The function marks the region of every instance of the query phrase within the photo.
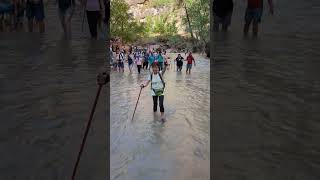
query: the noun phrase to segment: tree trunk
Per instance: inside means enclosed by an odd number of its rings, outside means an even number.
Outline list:
[[[189,27],[189,29],[192,40],[194,39],[193,31],[192,28],[189,16],[188,11],[186,6],[186,2],[184,2],[184,7],[187,19]]]

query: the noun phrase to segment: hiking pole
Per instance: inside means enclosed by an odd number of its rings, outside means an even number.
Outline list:
[[[133,120],[135,113],[138,103],[140,97],[143,87],[141,87],[140,91],[136,104],[133,115],[131,120]]]
[[[86,140],[90,127],[93,117],[94,112],[97,104],[98,100],[102,87],[102,85],[99,85],[99,86],[94,103],[94,104],[91,111],[89,121],[88,121],[84,136],[82,140],[82,141],[79,153],[78,154],[76,162],[74,167],[72,176],[72,180],[75,180],[75,177],[76,173],[80,160],[81,155],[83,151]]]
[[[72,180],[75,180],[75,176],[77,171],[81,156],[81,155],[83,151],[84,147],[89,131],[93,117],[96,107],[99,97],[101,90],[103,85],[110,81],[110,77],[105,74],[107,73],[103,73],[104,76],[107,76],[105,77],[99,77],[98,75],[98,78],[106,78],[104,79],[98,79],[98,81],[99,85],[98,90],[96,94],[95,100],[92,108],[91,111],[88,123],[87,124],[84,136],[82,140],[81,147],[80,145],[80,150],[78,154],[77,158],[73,171],[72,176]]]

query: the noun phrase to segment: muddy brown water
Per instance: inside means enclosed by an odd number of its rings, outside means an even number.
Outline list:
[[[73,40],[69,42],[62,40],[62,31],[58,19],[57,8],[50,3],[46,8],[46,33],[40,37],[37,33],[0,33],[0,117],[1,122],[0,131],[0,180],[64,180],[71,179],[72,170],[80,145],[84,131],[95,96],[97,90],[96,79],[97,72],[104,65],[106,54],[106,46],[104,41],[90,41],[86,27],[83,33],[81,27],[82,19],[81,15],[82,11],[78,6],[73,19]],[[77,178],[85,180],[92,179],[107,179],[107,140],[106,118],[109,113],[106,109],[108,100],[104,89],[99,100],[96,112],[79,168]]]
[[[211,70],[213,87],[212,131],[213,154],[211,154],[213,167],[212,178],[218,180],[248,180],[255,179],[268,180],[272,179],[287,180],[320,180],[320,146],[319,101],[320,95],[319,52],[320,28],[319,23],[315,23],[319,16],[320,1],[281,0],[283,1],[275,1],[275,16],[270,16],[267,12],[268,7],[265,1],[265,9],[262,21],[261,32],[259,38],[242,38],[242,29],[246,2],[236,1],[232,23],[229,33],[225,34],[220,33],[213,36],[213,45],[212,55],[214,59]]]
[[[125,73],[111,72],[111,84],[110,103],[111,107],[110,138],[110,156],[111,180],[182,180],[186,179],[201,180],[209,180],[209,162],[210,153],[209,136],[210,130],[209,126],[210,110],[209,84],[210,79],[209,74],[209,60],[200,56],[196,56],[196,67],[193,67],[191,76],[185,73],[185,64],[182,72],[178,72],[174,71],[172,63],[172,69],[166,71],[163,77],[166,82],[166,88],[164,104],[166,116],[166,122],[162,124],[159,120],[159,112],[154,114],[152,108],[152,100],[150,87],[143,89],[133,122],[131,119],[140,89],[139,85],[146,80],[149,72],[144,70],[139,76],[135,67],[131,75],[128,71],[128,66],[125,67]],[[173,58],[177,54],[170,54]]]

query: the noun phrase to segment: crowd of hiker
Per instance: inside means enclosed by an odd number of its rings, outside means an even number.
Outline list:
[[[45,4],[50,2],[46,2],[43,0],[1,0],[0,5],[0,32],[6,31],[7,32],[12,32],[16,31],[20,32],[25,30],[25,20],[27,25],[28,32],[33,32],[35,27],[37,27],[39,33],[45,33],[45,8]],[[110,15],[105,9],[109,9],[110,5],[109,0],[78,0],[80,4],[83,9],[83,19],[85,15],[86,15],[90,33],[92,39],[97,39],[98,35],[98,28],[101,27],[103,22],[106,23],[108,22]],[[54,0],[54,2],[57,6],[58,10],[57,16],[59,17],[64,34],[66,38],[71,38],[71,24],[76,4],[75,0]]]
[[[119,72],[124,72],[126,65],[131,74],[134,64],[135,65],[139,75],[141,72],[141,70],[145,70],[150,71],[153,64],[157,64],[159,71],[164,71],[173,68],[172,65],[176,66],[176,71],[181,73],[184,61],[186,61],[186,73],[191,74],[192,65],[195,64],[195,60],[191,52],[184,54],[188,57],[184,58],[180,55],[182,54],[178,54],[176,58],[172,62],[171,57],[167,56],[166,50],[159,49],[143,48],[135,48],[131,47],[127,50],[125,47],[119,48],[121,47],[113,47],[111,44],[110,49],[110,64],[113,70]]]
[[[164,110],[164,95],[165,83],[163,79],[163,76],[166,71],[173,68],[178,72],[182,71],[184,61],[186,61],[186,73],[191,74],[192,65],[195,64],[195,60],[191,52],[185,54],[186,58],[182,57],[179,53],[176,58],[172,61],[164,49],[144,48],[130,47],[128,48],[110,45],[110,65],[112,70],[118,72],[124,72],[126,68],[131,73],[134,65],[135,65],[139,75],[142,70],[146,71],[148,75],[147,80],[140,85],[141,90],[146,87],[150,84],[151,91],[151,95],[153,99],[153,110],[156,114],[158,105],[160,109],[160,118],[163,123],[165,121]],[[176,66],[176,70],[173,66],[172,65]]]
[[[234,4],[233,5],[233,0],[214,0],[213,3],[212,10],[213,8],[214,23],[213,27],[215,32],[218,32],[220,29],[220,25],[223,32],[226,32],[231,23],[232,16]],[[261,22],[263,11],[263,0],[247,0],[247,6],[244,18],[244,27],[243,32],[245,36],[247,36],[250,29],[250,26],[252,26],[252,32],[254,36],[258,36],[258,29],[259,25]],[[268,0],[269,8],[271,14],[275,13],[274,12],[273,0]]]

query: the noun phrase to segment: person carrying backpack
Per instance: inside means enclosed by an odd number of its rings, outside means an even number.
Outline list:
[[[147,71],[148,67],[148,61],[149,55],[146,51],[144,54],[143,68],[144,69],[146,69]]]
[[[175,61],[176,61],[177,69],[177,71],[181,71],[183,66],[183,62],[184,58],[180,55],[182,54],[178,54],[178,56]]]
[[[138,55],[136,58],[137,69],[139,74],[140,74],[142,65],[143,61],[142,63],[143,60],[142,55]]]
[[[131,54],[128,54],[127,59],[128,57],[128,65],[130,73],[132,72],[133,62],[133,57],[132,59]]]
[[[164,106],[163,104],[164,100],[164,96],[165,82],[164,82],[162,77],[164,73],[165,72],[159,71],[159,68],[158,63],[154,63],[150,66],[152,67],[152,71],[148,78],[146,82],[140,85],[141,88],[147,87],[151,81],[151,94],[153,98],[153,111],[156,112],[157,112],[158,101],[159,99],[159,105],[160,109],[161,117],[160,119],[163,121],[165,120],[164,115]]]
[[[186,59],[187,62],[186,73],[190,72],[188,73],[191,74],[192,65],[194,62],[194,65],[196,65],[194,57],[193,57],[191,52],[190,52]]]
[[[162,71],[163,70],[164,60],[163,55],[162,57],[162,52],[160,51],[158,51],[158,56],[157,60],[158,58],[159,70]]]
[[[124,62],[125,58],[124,60],[124,55],[121,51],[120,53],[120,50],[117,50],[116,54],[116,58],[118,65],[119,72],[122,72],[120,71],[124,72]]]

